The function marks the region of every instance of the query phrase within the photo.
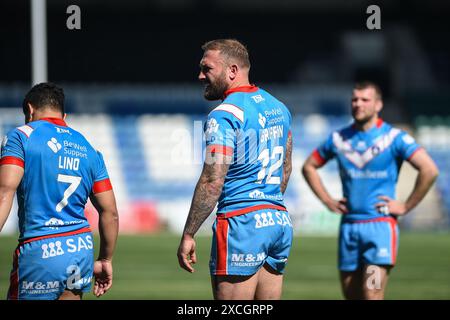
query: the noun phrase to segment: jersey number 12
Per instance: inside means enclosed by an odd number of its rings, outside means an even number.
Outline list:
[[[281,180],[279,176],[273,176],[274,172],[280,168],[283,162],[284,158],[284,150],[283,146],[277,146],[273,149],[271,157],[268,148],[263,150],[258,157],[258,160],[262,162],[262,169],[258,172],[256,184],[257,183],[261,184],[265,177],[266,179],[266,184],[280,184]],[[279,159],[269,167],[268,172],[266,177],[266,170],[271,160],[276,160],[274,159]]]

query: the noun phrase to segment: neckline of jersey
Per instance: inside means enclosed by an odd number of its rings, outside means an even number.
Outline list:
[[[62,126],[67,127],[67,125],[64,120],[59,118],[48,117],[46,118],[42,118],[37,120],[41,120],[49,122],[59,126]]]
[[[229,95],[236,92],[256,92],[259,88],[256,86],[252,84],[252,85],[241,86],[227,90],[224,93],[224,99]]]

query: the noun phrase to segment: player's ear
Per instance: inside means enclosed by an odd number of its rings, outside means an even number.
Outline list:
[[[33,121],[34,108],[33,107],[30,103],[27,103],[28,109],[28,114],[26,118],[26,122],[30,122]]]
[[[239,70],[238,66],[236,64],[232,64],[228,67],[228,71],[230,80],[234,80],[237,76],[237,74]]]
[[[383,106],[383,101],[381,99],[377,99],[376,105],[375,105],[377,113],[378,113],[382,110]]]

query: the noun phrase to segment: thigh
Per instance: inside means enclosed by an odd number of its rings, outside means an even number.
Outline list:
[[[258,283],[256,289],[255,296],[255,300],[277,300],[281,299],[282,292],[283,278],[283,274],[282,274],[275,270],[266,263],[257,273],[258,277]]]
[[[373,300],[377,300],[384,299],[384,293],[387,285],[389,273],[391,267],[389,266],[369,265],[365,265],[363,272],[363,293],[364,299]]]
[[[15,261],[11,275],[11,280],[10,289],[8,295],[8,299],[31,299],[36,300],[40,299],[51,300],[56,299],[66,290],[72,291],[77,295],[83,292],[88,292],[91,286],[93,261],[93,239],[91,233],[85,233],[77,235],[56,237],[33,241],[20,245],[16,251]]]
[[[219,300],[250,300],[254,299],[256,289],[258,281],[258,273],[248,276],[224,275],[211,275],[211,279],[214,299]]]
[[[211,277],[214,299],[219,300],[277,300],[281,298],[282,291],[283,275],[271,268],[267,263],[255,273],[250,276],[240,276],[226,275],[228,276],[212,275]]]
[[[363,283],[362,269],[358,269],[354,271],[340,271],[340,278],[342,291],[345,299],[354,300],[363,299],[363,293],[362,289]]]

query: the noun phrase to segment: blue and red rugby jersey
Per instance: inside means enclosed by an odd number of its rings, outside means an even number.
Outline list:
[[[234,157],[226,176],[222,192],[218,202],[218,213],[227,216],[239,215],[260,209],[269,208],[281,210],[286,210],[283,201],[283,195],[280,189],[287,141],[291,125],[291,114],[284,104],[262,89],[252,85],[236,88],[226,91],[223,102],[209,113],[204,129],[206,140],[207,152],[225,154]]]
[[[352,125],[330,134],[326,141],[313,152],[314,158],[322,165],[333,158],[337,159],[342,185],[343,195],[347,200],[348,214],[343,215],[344,221],[355,221],[387,217],[384,213],[378,212],[375,205],[381,201],[378,196],[387,196],[395,200],[396,195],[395,188],[403,161],[411,158],[421,148],[411,136],[404,131],[393,127],[379,118],[377,124],[367,131],[359,131]]]
[[[101,153],[95,150],[81,134],[68,126],[62,119],[52,118],[44,118],[11,130],[3,140],[1,151],[0,165],[10,164],[24,167],[24,175],[17,191],[20,236],[18,241],[24,241],[44,236],[71,233],[88,230],[89,224],[84,214],[84,208],[90,194],[102,192],[112,189],[106,167]]]

